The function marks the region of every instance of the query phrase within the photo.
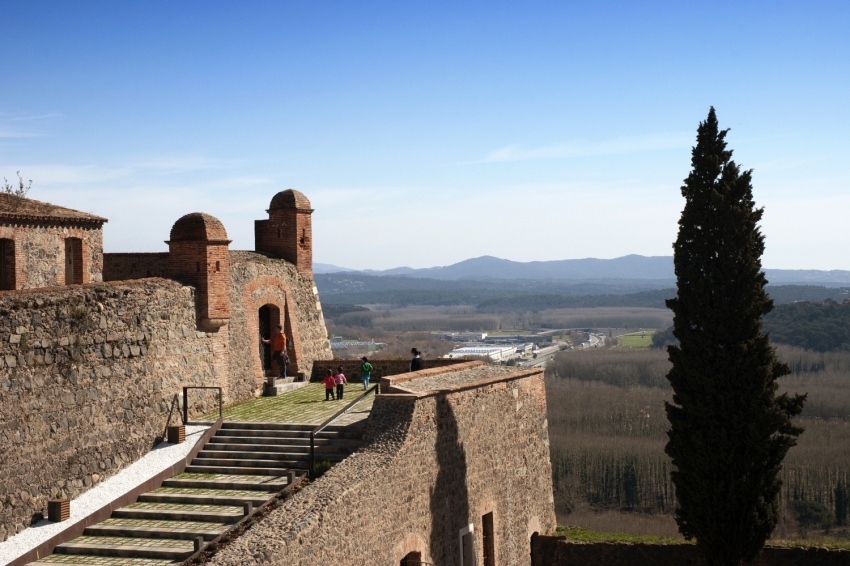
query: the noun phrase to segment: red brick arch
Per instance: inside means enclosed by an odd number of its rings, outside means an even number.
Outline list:
[[[275,277],[269,276],[260,276],[249,282],[245,287],[242,294],[247,319],[246,324],[250,339],[251,354],[253,361],[253,371],[256,381],[256,387],[260,387],[264,379],[261,361],[258,355],[260,345],[259,340],[259,328],[257,314],[260,308],[265,305],[273,305],[280,310],[283,327],[288,339],[292,341],[292,348],[289,352],[290,360],[289,368],[300,372],[301,345],[296,324],[292,317],[292,309],[293,301],[291,292],[287,284]],[[254,292],[266,288],[277,289],[281,294],[266,292],[254,297]]]

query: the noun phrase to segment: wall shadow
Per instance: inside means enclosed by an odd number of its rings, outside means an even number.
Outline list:
[[[467,476],[467,462],[464,448],[459,435],[457,420],[445,394],[441,394],[436,397],[436,413],[435,422],[437,429],[435,449],[438,469],[435,485],[430,495],[431,532],[430,541],[430,554],[434,563],[446,566],[456,565],[461,566],[459,531],[471,522],[468,497]]]

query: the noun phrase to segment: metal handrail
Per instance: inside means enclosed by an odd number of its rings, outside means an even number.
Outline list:
[[[188,424],[188,389],[210,389],[218,391],[219,411],[219,419],[222,419],[223,410],[222,406],[223,398],[222,387],[191,386],[183,386],[183,423],[184,425]]]
[[[309,472],[312,479],[315,469],[315,435],[323,430],[335,420],[350,410],[350,409],[364,398],[377,390],[379,384],[375,384],[368,389],[348,405],[336,413],[331,417],[315,428],[310,433],[310,467]]]

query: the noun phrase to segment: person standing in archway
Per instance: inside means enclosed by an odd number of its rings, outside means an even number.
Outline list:
[[[263,343],[272,345],[272,361],[277,360],[280,370],[280,377],[285,378],[288,359],[286,352],[287,340],[286,336],[283,332],[283,328],[279,323],[273,331],[270,339],[262,339]]]

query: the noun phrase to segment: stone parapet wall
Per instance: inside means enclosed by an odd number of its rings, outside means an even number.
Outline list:
[[[337,367],[342,367],[344,373],[348,379],[359,380],[359,368],[362,363],[362,360],[333,360],[323,359],[314,361],[310,380],[314,382],[321,381],[326,374],[326,370],[330,369],[336,373]],[[411,360],[379,360],[369,359],[370,363],[374,369],[371,378],[373,383],[390,376],[409,373]],[[464,360],[435,359],[433,360],[423,360],[424,369],[450,367],[464,362]]]
[[[703,566],[707,563],[699,554],[696,546],[684,544],[676,545],[634,544],[616,543],[572,543],[560,537],[541,536],[533,538],[531,548],[532,566]],[[850,551],[818,548],[789,548],[767,547],[753,566],[836,566],[850,564]]]
[[[218,385],[217,358],[227,345],[227,335],[196,331],[194,290],[171,280],[152,279],[130,282],[0,293],[0,508],[0,541],[16,533],[46,512],[48,498],[75,497],[149,451],[158,435],[162,435],[172,397],[186,385]],[[211,393],[191,393],[192,416],[209,411],[218,406]]]
[[[308,376],[312,373],[315,360],[326,360],[332,358],[332,354],[317,289],[311,277],[303,276],[293,264],[258,253],[245,251],[230,251],[231,294],[230,345],[231,356],[230,369],[230,381],[241,388],[250,388],[251,394],[259,394],[264,378],[259,353],[260,349],[258,311],[263,305],[271,305],[279,310],[281,323],[292,345],[288,370],[290,374],[301,372]],[[250,393],[245,389],[239,391],[238,396],[246,396]]]
[[[121,281],[154,277],[168,277],[168,269],[169,255],[166,251],[161,253],[103,253],[103,281]]]
[[[460,530],[472,523],[477,564],[483,564],[482,516],[493,512],[496,564],[516,566],[530,563],[529,541],[532,534],[555,530],[543,371],[505,376],[437,391],[377,396],[369,419],[365,446],[281,506],[210,560],[215,566],[233,566],[249,564],[287,565],[396,565],[411,552],[419,552],[421,561],[445,566],[460,566]]]

